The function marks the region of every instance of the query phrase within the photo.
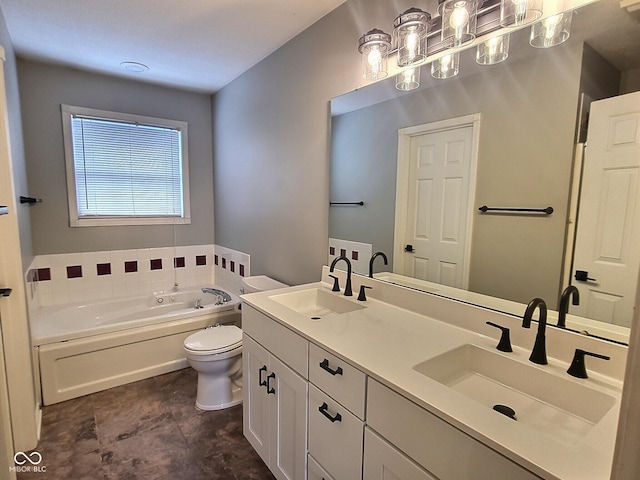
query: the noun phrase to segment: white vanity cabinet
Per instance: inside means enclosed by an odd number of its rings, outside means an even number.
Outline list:
[[[356,480],[362,477],[362,461],[366,384],[367,378],[365,374],[344,361],[310,342],[309,351],[309,448],[310,461],[316,461],[323,470],[334,480]],[[313,464],[310,462],[309,477],[313,478]]]
[[[307,409],[308,383],[306,379],[308,342],[301,337],[254,309],[245,305],[243,313],[243,431],[245,436],[271,470],[275,477],[281,480],[302,479],[306,478],[307,432]]]
[[[441,480],[458,480],[463,479],[486,480],[506,479],[513,480],[532,480],[540,478],[488,447],[375,380],[369,379],[367,394],[367,425],[387,440],[402,452]],[[374,475],[365,479],[381,478]]]

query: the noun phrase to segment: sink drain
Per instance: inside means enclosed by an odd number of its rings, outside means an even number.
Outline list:
[[[494,410],[514,420],[518,420],[516,418],[516,414],[515,410],[508,406],[500,404],[497,404],[493,406],[493,410]]]

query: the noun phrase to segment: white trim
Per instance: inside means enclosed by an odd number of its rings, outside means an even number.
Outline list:
[[[404,265],[404,245],[398,240],[404,238],[407,220],[408,204],[408,191],[407,187],[409,176],[409,156],[411,137],[431,133],[469,126],[472,127],[471,163],[469,172],[468,203],[467,207],[468,211],[466,228],[467,234],[464,252],[463,288],[467,290],[469,282],[471,249],[473,232],[474,209],[477,173],[477,162],[479,154],[479,144],[481,113],[468,115],[404,128],[398,130],[398,146],[395,219],[393,257],[394,273],[402,273],[399,266]]]
[[[144,116],[80,107],[61,104],[65,158],[70,227],[107,226],[177,224],[191,224],[190,211],[189,164],[188,155],[188,122]],[[79,218],[75,184],[75,176],[71,124],[72,115],[78,115],[115,120],[125,122],[164,127],[174,128],[181,132],[183,203],[183,217],[178,217],[83,217]]]

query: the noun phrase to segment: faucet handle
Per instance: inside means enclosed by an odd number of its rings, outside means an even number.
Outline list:
[[[588,378],[585,362],[585,355],[586,355],[606,360],[610,360],[611,357],[587,351],[580,349],[576,349],[575,351],[573,360],[567,372],[568,374],[578,378]]]
[[[510,340],[510,329],[489,321],[487,321],[486,324],[497,328],[501,330],[501,337],[497,346],[497,350],[505,352],[511,352],[513,351]]]
[[[365,285],[362,285],[360,286],[359,295],[357,299],[359,301],[365,301],[367,300],[366,296],[365,289],[372,289],[373,287]]]
[[[335,280],[332,288],[332,291],[337,292],[341,291],[340,290],[339,284],[339,280],[337,276],[331,275],[327,275]]]

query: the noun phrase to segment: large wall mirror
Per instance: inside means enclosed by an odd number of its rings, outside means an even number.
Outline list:
[[[574,262],[574,236],[579,213],[578,207],[589,199],[597,211],[605,211],[617,202],[628,206],[626,216],[634,216],[634,186],[622,196],[624,182],[610,185],[609,191],[581,189],[584,149],[593,102],[640,91],[640,23],[615,0],[602,0],[574,11],[570,39],[550,49],[535,49],[528,44],[529,28],[512,33],[509,57],[505,62],[487,67],[475,64],[475,47],[461,52],[459,75],[442,81],[430,78],[428,65],[423,67],[420,88],[406,93],[396,90],[393,77],[332,100],[332,120],[330,201],[357,205],[332,205],[329,216],[330,238],[371,245],[372,251],[386,252],[390,264],[375,261],[377,275],[399,283],[521,315],[527,302],[535,297],[544,298],[551,310],[556,310],[562,290],[575,281],[576,270],[585,270],[587,279],[595,276],[593,266],[582,267]],[[464,275],[443,275],[441,280],[428,279],[423,268],[408,269],[406,257],[415,255],[415,251],[405,251],[408,236],[397,225],[412,207],[406,195],[421,196],[404,181],[403,158],[422,146],[410,142],[414,135],[446,132],[467,126],[471,129],[468,144],[474,161],[464,180],[437,198],[458,201],[459,211],[446,213],[436,221],[451,224],[452,238],[463,243]],[[576,323],[579,329],[624,343],[631,318],[618,313],[605,302],[591,320]],[[637,236],[630,246],[627,231],[616,222],[606,225],[604,237],[610,246],[640,251]],[[493,208],[553,208],[553,212],[480,212],[481,205]],[[578,307],[570,306],[570,316],[588,317]],[[581,304],[588,303],[589,293],[582,295]],[[633,284],[638,275],[637,265],[632,273]],[[640,137],[630,142],[637,146]]]

